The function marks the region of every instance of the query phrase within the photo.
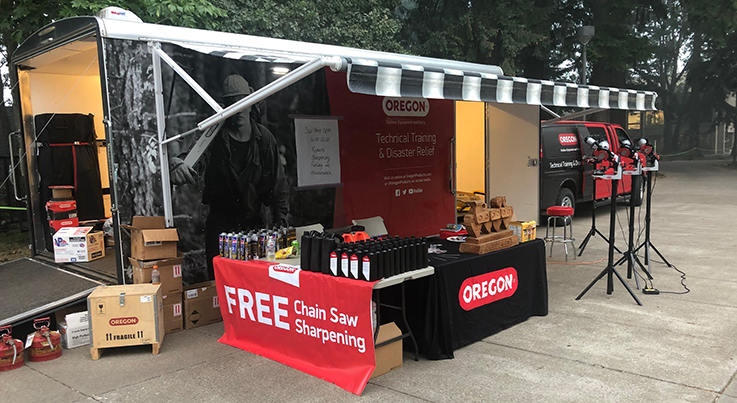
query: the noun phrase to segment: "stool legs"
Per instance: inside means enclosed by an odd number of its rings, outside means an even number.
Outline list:
[[[548,221],[546,231],[545,241],[550,243],[550,249],[549,256],[552,257],[553,249],[553,244],[557,241],[563,243],[565,252],[565,261],[568,262],[568,251],[567,244],[571,242],[573,249],[575,261],[577,252],[573,236],[572,217],[570,216],[548,216]],[[564,232],[563,236],[556,237],[555,232],[555,220],[559,218],[564,220],[563,230]],[[553,220],[552,238],[549,233],[551,225],[551,220]]]

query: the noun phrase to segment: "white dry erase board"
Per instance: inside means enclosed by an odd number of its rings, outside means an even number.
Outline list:
[[[331,185],[341,183],[338,123],[337,119],[304,117],[306,118],[295,118],[295,132],[297,155],[297,175],[298,187]]]

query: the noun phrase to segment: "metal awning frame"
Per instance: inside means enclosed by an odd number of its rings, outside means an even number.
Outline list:
[[[151,52],[153,60],[153,70],[155,89],[155,102],[163,203],[166,227],[174,227],[171,191],[171,183],[169,173],[169,159],[166,144],[199,131],[203,132],[186,156],[184,162],[192,167],[200,158],[228,118],[261,101],[291,85],[328,66],[334,71],[340,71],[346,62],[341,57],[318,57],[304,64],[228,107],[224,108],[165,52],[162,50],[160,42],[149,42]],[[167,138],[166,133],[166,120],[163,95],[163,81],[161,65],[162,60],[178,75],[215,111],[213,115],[198,123],[196,128]]]

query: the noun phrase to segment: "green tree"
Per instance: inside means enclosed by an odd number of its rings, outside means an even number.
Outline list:
[[[224,10],[226,16],[220,23],[222,30],[238,33],[361,48],[366,49],[397,52],[403,51],[396,37],[401,25],[394,13],[399,0],[247,0],[243,1],[225,0],[212,0],[216,5]]]
[[[631,70],[638,61],[649,58],[652,53],[653,49],[646,36],[641,33],[644,29],[648,21],[662,17],[665,11],[660,0],[587,0],[582,3],[590,15],[590,21],[584,21],[586,25],[595,25],[596,32],[588,47],[591,63],[591,77],[588,83],[595,85],[626,88],[632,85],[631,76]],[[597,118],[627,126],[627,111],[611,110],[602,114]]]
[[[649,39],[652,51],[649,57],[638,60],[635,64],[634,71],[634,81],[658,93],[658,108],[663,111],[664,119],[664,152],[673,152],[677,150],[677,133],[681,125],[685,83],[685,77],[691,52],[692,36],[689,24],[680,0],[665,0],[664,4],[666,11],[664,18],[654,19],[646,23],[643,32],[645,37]]]
[[[445,58],[500,66],[507,75],[515,75],[524,68],[518,58],[525,48],[540,46],[527,52],[526,57],[538,60],[542,55],[539,50],[544,49],[547,54],[550,26],[549,15],[554,9],[555,2],[550,0],[530,1],[516,0],[496,1],[436,0],[406,0],[401,4],[405,17],[404,26],[401,37],[404,45],[410,53],[426,56]]]
[[[106,6],[119,6],[132,11],[146,22],[169,24],[182,26],[211,29],[218,28],[218,22],[225,16],[225,12],[207,0],[131,0],[123,3],[116,1],[74,0],[70,2],[47,0],[0,0],[0,9],[3,15],[0,19],[0,66],[10,66],[12,55],[22,41],[36,31],[56,19],[80,15],[93,15]],[[8,76],[3,77],[3,88],[11,88],[18,80],[11,68]],[[9,123],[5,114],[0,113],[0,127],[8,127]],[[13,98],[17,100],[18,92],[13,90]],[[17,108],[18,102],[12,104]],[[20,114],[16,109],[16,117]]]

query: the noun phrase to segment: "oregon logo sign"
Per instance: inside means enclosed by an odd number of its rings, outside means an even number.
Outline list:
[[[427,116],[430,108],[430,104],[428,100],[424,98],[407,98],[385,97],[382,102],[383,111],[388,116],[422,117]]]
[[[512,267],[503,269],[473,277],[466,279],[462,284],[459,291],[459,303],[462,308],[467,311],[512,296],[516,292],[518,285],[518,278],[516,270]]]
[[[109,320],[109,324],[112,326],[133,325],[137,324],[138,322],[139,321],[137,317],[125,317],[121,318],[113,318]]]
[[[568,133],[564,133],[558,135],[559,143],[563,146],[571,146],[578,145],[578,140],[575,134]]]

